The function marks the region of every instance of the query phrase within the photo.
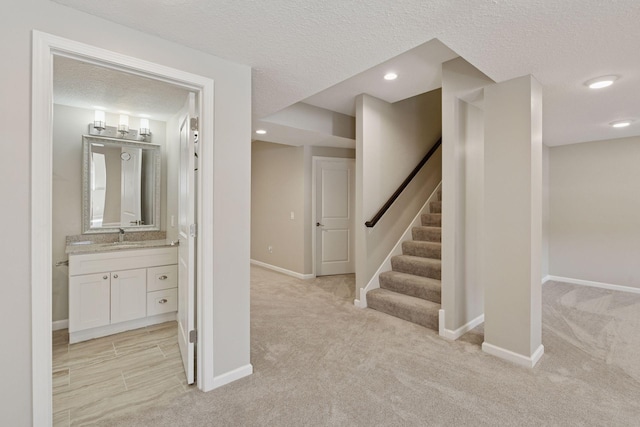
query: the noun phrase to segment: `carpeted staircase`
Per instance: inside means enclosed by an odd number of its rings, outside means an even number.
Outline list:
[[[368,307],[417,324],[433,329],[438,330],[438,317],[441,301],[441,207],[442,194],[440,189],[437,194],[438,200],[430,202],[429,208],[430,212],[421,216],[422,226],[414,227],[412,231],[412,240],[403,242],[402,247],[403,255],[394,256],[391,260],[392,271],[381,273],[379,277],[380,288],[369,291],[366,295]]]

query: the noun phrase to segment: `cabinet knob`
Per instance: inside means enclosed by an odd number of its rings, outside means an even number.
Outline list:
[[[160,304],[164,304],[168,302],[168,300],[163,298],[164,299],[159,300],[158,303]]]
[[[114,274],[113,276],[116,280],[118,278],[118,274]]]
[[[105,280],[109,279],[108,278],[108,275],[104,275],[103,278]]]
[[[163,276],[159,276],[158,279],[161,280],[166,280],[168,277],[165,275],[161,275]]]

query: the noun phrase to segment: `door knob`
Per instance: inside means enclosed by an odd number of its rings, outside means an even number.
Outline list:
[[[318,222],[317,221],[316,226],[319,227],[324,226],[324,225]]]

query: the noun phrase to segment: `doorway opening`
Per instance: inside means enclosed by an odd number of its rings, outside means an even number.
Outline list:
[[[174,86],[195,95],[199,101],[192,115],[203,117],[203,111],[213,111],[213,81],[205,78],[46,34],[34,31],[32,138],[32,252],[33,408],[34,425],[50,425],[52,420],[52,289],[53,237],[54,231],[53,211],[52,160],[54,156],[54,88],[53,83],[55,58],[65,58],[109,70]],[[196,260],[204,256],[211,257],[211,248],[202,246],[203,239],[195,240],[197,231],[195,221],[189,225],[189,242],[184,246],[193,248],[189,263],[197,289],[192,289],[191,294],[197,297],[198,305],[192,303],[190,316],[194,317],[197,307],[197,315],[202,327],[198,334],[198,360],[203,361],[198,370],[198,389],[212,389],[212,348],[208,328],[209,323],[202,320],[212,316],[212,308],[201,303],[209,297],[210,290],[202,287],[203,282],[210,279],[208,270],[197,268]],[[202,121],[199,128],[189,136],[194,146],[196,134],[201,145],[199,156],[200,162],[198,168],[202,173],[210,173],[212,167],[213,123]],[[191,209],[194,219],[210,214],[205,207],[212,207],[210,196],[202,193],[195,183],[195,173],[192,173],[192,183],[187,187],[193,204]],[[188,339],[193,346],[196,341],[196,333],[190,333]],[[192,360],[196,353],[191,349]]]

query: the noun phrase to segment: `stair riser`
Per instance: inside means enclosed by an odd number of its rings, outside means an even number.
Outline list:
[[[410,284],[398,282],[390,278],[383,275],[380,275],[379,279],[380,287],[392,291],[419,298],[441,304],[441,292],[438,290],[429,289],[424,287],[414,286]]]
[[[397,306],[381,299],[372,297],[367,299],[367,303],[368,307],[373,309],[405,320],[434,330],[438,330],[438,315],[433,313]]]
[[[404,273],[441,280],[441,267],[439,263],[424,263],[408,261],[400,257],[395,257],[391,259],[392,270]]]
[[[412,239],[414,240],[432,242],[441,242],[441,229],[437,228],[429,229],[416,228],[412,228]]]
[[[403,255],[408,255],[417,256],[419,257],[437,259],[441,259],[441,245],[436,243],[425,245],[415,244],[415,241],[407,241],[402,244]],[[430,242],[423,242],[426,243],[432,243]]]
[[[421,217],[421,223],[424,227],[425,226],[441,227],[441,214],[433,214],[429,213],[427,214],[423,214]]]
[[[441,213],[442,211],[442,202],[440,201],[434,201],[430,202],[430,212],[433,213]]]

